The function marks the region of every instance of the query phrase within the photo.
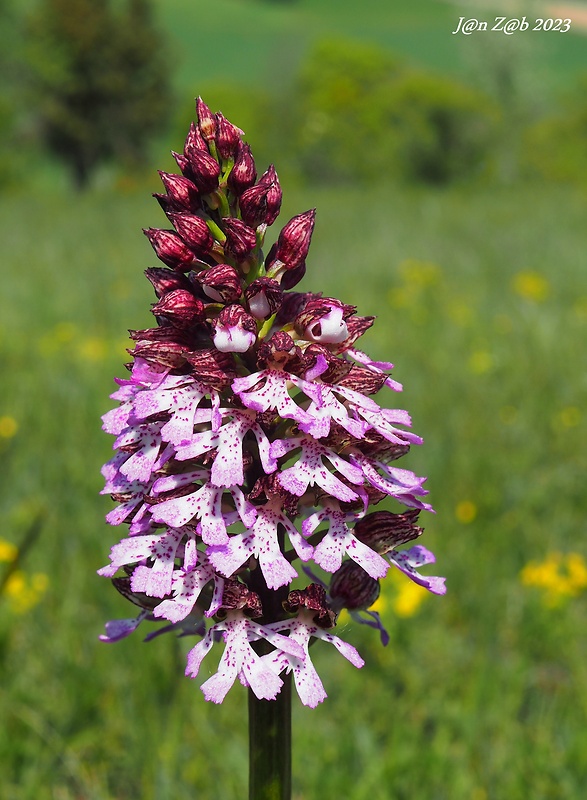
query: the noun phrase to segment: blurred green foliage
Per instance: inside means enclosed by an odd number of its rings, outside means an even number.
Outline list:
[[[396,178],[439,184],[465,178],[478,171],[491,152],[492,137],[497,111],[487,96],[453,79],[441,77],[412,68],[380,47],[344,40],[332,39],[319,42],[308,56],[300,75],[296,113],[298,137],[295,143],[303,173],[310,179],[335,178],[356,181]]]
[[[153,23],[148,0],[128,0],[123,10],[115,10],[109,0],[43,0],[27,18],[26,28],[28,40],[27,57],[31,100],[42,139],[50,152],[67,165],[78,187],[83,188],[101,163],[114,158],[137,166],[144,158],[149,139],[167,125],[170,97],[169,69],[160,35]]]

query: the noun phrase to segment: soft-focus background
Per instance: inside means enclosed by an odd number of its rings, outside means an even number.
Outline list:
[[[378,604],[392,635],[385,651],[373,632],[342,620],[343,636],[358,647],[368,663],[360,672],[320,644],[313,652],[330,698],[316,710],[294,707],[294,794],[296,799],[551,800],[583,798],[587,781],[587,605],[585,368],[587,209],[587,4],[448,3],[437,0],[151,0],[3,0],[0,4],[0,191],[2,262],[0,437],[2,480],[0,484],[0,796],[9,800],[168,800],[246,797],[246,695],[238,684],[221,707],[207,705],[194,682],[181,677],[190,640],[160,639],[144,645],[139,634],[112,647],[98,643],[105,619],[134,615],[131,607],[96,572],[121,533],[102,522],[112,502],[98,495],[112,442],[99,428],[117,375],[124,375],[128,328],[149,327],[152,292],[141,271],[157,262],[140,228],[165,223],[151,192],[161,191],[156,168],[174,171],[169,149],[181,150],[196,93],[246,131],[261,171],[274,161],[286,195],[280,222],[315,205],[319,213],[304,288],[339,297],[379,319],[363,346],[377,358],[392,360],[406,391],[381,401],[409,409],[425,444],[408,455],[406,466],[426,475],[437,515],[425,515],[425,543],[439,559],[432,572],[448,576],[446,598],[426,597],[405,580],[388,577]],[[498,16],[572,20],[570,31],[452,34],[461,17],[492,21]]]

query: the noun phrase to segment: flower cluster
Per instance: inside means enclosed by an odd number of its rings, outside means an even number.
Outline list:
[[[309,657],[308,644],[317,638],[330,643],[357,668],[364,664],[356,649],[329,632],[343,607],[386,634],[376,614],[367,610],[377,597],[380,580],[392,566],[438,595],[445,592],[442,578],[422,576],[417,569],[435,559],[423,546],[395,549],[421,535],[417,514],[428,506],[424,479],[392,463],[422,439],[408,430],[412,421],[404,410],[381,408],[371,396],[384,386],[398,392],[402,387],[387,374],[393,365],[372,360],[355,345],[375,319],[356,315],[356,308],[333,298],[293,290],[304,275],[315,219],[313,209],[287,221],[265,257],[262,250],[266,231],[279,214],[283,194],[273,166],[259,177],[244,133],[197,98],[197,122],[191,125],[182,153],[173,153],[181,174],[160,173],[165,192],[155,195],[173,227],[144,231],[163,265],[145,270],[158,301],[152,306],[156,327],[131,331],[133,363],[113,396],[119,405],[103,417],[105,431],[115,436],[115,455],[104,467],[105,489],[118,504],[106,517],[110,525],[128,524],[130,533],[111,549],[110,564],[98,572],[141,609],[137,618],[108,622],[103,641],[119,641],[145,620],[167,622],[146,638],[171,630],[202,637],[189,653],[186,674],[195,678],[203,658],[217,640],[226,644],[217,673],[201,686],[207,700],[220,703],[237,677],[260,698],[275,698],[282,685],[281,673],[292,671],[301,701],[313,707],[327,696]],[[317,576],[303,589],[304,571],[293,565],[298,561],[312,562],[333,577],[328,585]],[[393,497],[405,510],[367,512],[370,505]]]

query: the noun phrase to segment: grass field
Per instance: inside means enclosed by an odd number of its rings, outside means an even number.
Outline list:
[[[395,377],[406,385],[399,404],[412,412],[415,430],[426,439],[407,459],[418,474],[427,474],[436,515],[426,516],[426,544],[438,554],[435,573],[447,576],[448,594],[409,608],[410,617],[394,614],[395,583],[385,591],[383,612],[391,631],[391,645],[383,651],[375,636],[350,624],[344,635],[359,648],[367,662],[361,672],[317,646],[316,660],[330,698],[314,712],[296,705],[294,717],[294,795],[299,800],[316,798],[462,800],[580,800],[587,780],[587,646],[584,630],[587,594],[548,596],[521,581],[521,569],[555,551],[585,559],[586,387],[583,346],[587,324],[587,278],[580,265],[587,243],[583,225],[587,198],[581,192],[547,185],[434,192],[389,190],[376,197],[324,189],[310,193],[286,186],[283,218],[317,205],[318,218],[305,287],[339,297],[380,318],[364,343],[371,354],[396,362]],[[1,539],[19,545],[38,519],[42,530],[21,564],[27,581],[39,573],[49,577],[41,602],[25,613],[5,595],[0,624],[0,759],[5,800],[141,800],[245,798],[247,755],[244,690],[237,685],[221,708],[205,704],[196,683],[182,677],[187,641],[160,639],[148,645],[133,637],[109,648],[96,640],[106,619],[129,614],[129,608],[96,573],[118,535],[102,521],[112,501],[100,497],[100,466],[110,455],[111,440],[100,430],[100,415],[109,408],[113,376],[123,374],[127,329],[148,326],[151,291],[141,271],[155,261],[139,228],[163,222],[155,202],[148,197],[156,182],[139,193],[113,194],[98,190],[78,198],[62,190],[15,194],[0,201],[4,255],[0,341],[3,380],[0,404],[0,444],[4,468],[0,487]]]

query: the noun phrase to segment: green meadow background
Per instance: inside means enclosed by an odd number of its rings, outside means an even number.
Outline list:
[[[375,633],[343,619],[341,634],[359,648],[367,663],[360,671],[321,644],[311,650],[329,697],[316,711],[295,703],[293,771],[295,800],[344,797],[353,800],[581,800],[587,785],[587,689],[585,477],[587,468],[585,336],[587,331],[587,185],[532,176],[508,181],[480,180],[441,188],[410,184],[310,185],[285,172],[282,220],[316,206],[317,222],[303,288],[338,297],[379,318],[361,344],[372,356],[395,362],[394,377],[405,385],[403,395],[381,392],[382,404],[408,408],[425,443],[401,462],[427,479],[435,514],[424,514],[425,543],[438,557],[430,572],[447,576],[448,592],[396,613],[397,582],[383,589],[382,613],[392,636],[383,650]],[[57,166],[42,160],[0,196],[1,243],[0,540],[20,548],[20,559],[0,562],[0,580],[17,567],[22,582],[0,596],[0,797],[7,800],[238,800],[247,796],[246,692],[237,684],[221,707],[205,703],[197,685],[215,670],[212,654],[195,682],[183,678],[184,656],[194,641],[163,638],[144,645],[140,632],[112,647],[97,642],[106,620],[135,613],[96,572],[123,533],[102,521],[112,502],[101,496],[100,466],[111,456],[111,439],[101,431],[100,416],[112,406],[113,377],[125,375],[127,328],[149,327],[152,291],[141,270],[156,263],[140,228],[163,225],[163,215],[149,193],[160,190],[154,169],[128,179],[106,172],[87,193],[75,194]],[[460,16],[471,16],[473,7],[441,3],[311,0],[296,2],[157,0],[157,16],[169,39],[175,92],[188,100],[214,82],[285,92],[313,41],[333,33],[382,46],[432,70],[466,79],[474,71],[477,43],[451,35]],[[565,35],[504,39],[498,45],[514,50],[529,94],[563,92],[586,67],[586,38],[578,31]],[[523,579],[523,569],[556,553],[574,558],[575,572],[547,576],[549,593]],[[171,171],[170,146],[181,149],[181,136],[161,149],[156,166]],[[474,15],[491,20],[497,12],[488,5]],[[279,172],[280,152],[271,155]]]

